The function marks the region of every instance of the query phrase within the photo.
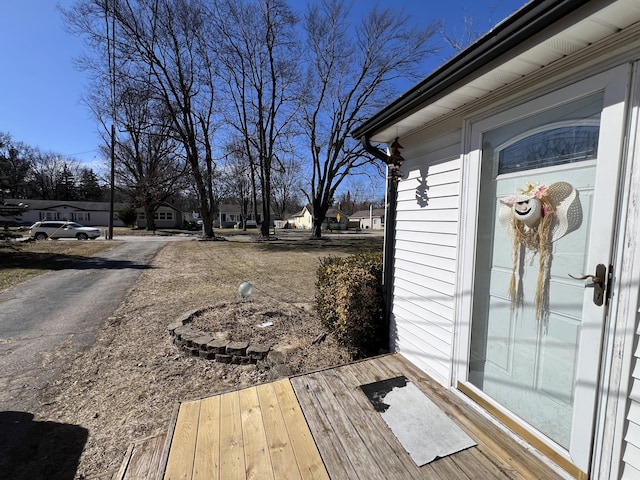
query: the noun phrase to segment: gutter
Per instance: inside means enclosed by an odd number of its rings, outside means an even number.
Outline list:
[[[395,246],[395,227],[396,211],[397,189],[397,178],[393,179],[393,175],[397,175],[397,170],[392,170],[391,163],[391,157],[379,148],[373,146],[369,141],[369,137],[363,136],[361,142],[365,150],[372,155],[382,161],[387,165],[385,218],[383,252],[383,261],[382,290],[384,305],[383,331],[386,332],[386,344],[389,350],[391,350],[390,340],[392,337],[390,329],[392,311],[393,289],[393,250]]]

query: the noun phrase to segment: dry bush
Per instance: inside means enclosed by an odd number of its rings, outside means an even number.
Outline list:
[[[387,346],[384,325],[384,308],[382,290],[382,254],[378,252],[358,254],[346,258],[330,257],[322,259],[318,271],[316,302],[316,308],[320,322],[333,333],[340,344],[345,346],[356,359],[377,353]]]

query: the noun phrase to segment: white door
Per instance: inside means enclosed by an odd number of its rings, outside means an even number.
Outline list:
[[[471,322],[468,357],[462,377],[470,385],[586,473],[589,468],[599,375],[602,334],[607,312],[606,303],[594,302],[594,288],[587,286],[591,281],[571,278],[595,274],[598,263],[609,271],[616,214],[617,185],[620,168],[626,87],[628,68],[622,67],[536,99],[471,126],[472,144],[476,145],[480,161],[474,270],[470,306]],[[513,229],[499,219],[502,200],[531,189],[542,192],[558,182],[567,182],[576,198],[565,212],[568,202],[559,203],[554,240],[546,253],[530,242],[525,245],[514,241]],[[509,290],[521,293],[521,302],[514,306]],[[543,299],[536,305],[536,295]]]

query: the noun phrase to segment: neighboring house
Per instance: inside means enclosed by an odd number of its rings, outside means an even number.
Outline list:
[[[327,230],[347,230],[349,218],[343,213],[340,210],[332,208],[328,210],[322,225],[322,229]],[[296,228],[311,230],[313,229],[313,211],[311,206],[305,206],[301,211],[293,215],[289,221],[290,224]]]
[[[22,215],[28,208],[28,204],[21,201],[14,203],[4,201],[4,199],[0,199],[0,226],[4,227],[15,226],[24,226],[30,223],[22,219]]]
[[[379,230],[384,228],[385,209],[371,209],[367,210],[360,210],[349,216],[350,223],[358,222],[359,228],[362,229],[370,229]]]
[[[183,228],[188,219],[186,214],[172,205],[164,203],[159,206],[154,215],[154,223],[156,228]],[[144,212],[142,208],[137,208],[137,226],[140,228],[147,228],[147,220]]]
[[[388,162],[390,176],[385,237],[385,290],[388,296],[392,347],[443,386],[459,393],[574,477],[600,479],[639,479],[640,475],[640,202],[640,3],[636,0],[533,0],[352,132],[371,153]],[[371,142],[387,144],[389,156],[372,146]]]
[[[52,200],[12,199],[5,199],[5,203],[24,203],[29,205],[28,209],[21,215],[21,222],[27,222],[34,223],[41,220],[61,220],[74,221],[87,226],[107,226],[109,222],[109,214],[110,206],[109,202],[56,201]],[[115,213],[126,207],[124,204],[117,203],[113,205]],[[114,215],[114,226],[123,226],[123,223]]]
[[[310,206],[305,206],[301,211],[293,215],[289,221],[290,224],[295,228],[311,230],[313,226],[313,215]]]
[[[220,228],[243,228],[242,222],[241,207],[235,204],[222,204],[219,209],[219,224]],[[250,208],[246,222],[248,228],[255,228],[257,225],[262,223],[262,207],[259,206],[258,211],[257,224],[256,221],[253,208]],[[270,213],[270,219],[269,226],[274,228],[275,222],[275,217],[274,213]]]
[[[6,203],[21,202],[29,205],[28,209],[22,214],[21,221],[33,223],[42,220],[63,220],[74,221],[87,226],[107,226],[109,222],[109,214],[110,206],[109,202],[56,201],[52,200],[5,199]],[[184,222],[183,213],[178,209],[168,204],[162,204],[158,209],[155,215],[156,228],[181,228]],[[114,203],[113,226],[124,226],[123,222],[119,219],[117,213],[128,206],[123,203]],[[138,215],[137,224],[139,228],[146,228],[146,219],[142,208],[137,208]]]
[[[330,208],[325,215],[325,219],[322,224],[322,230],[347,230],[349,222],[349,217],[339,210],[338,209]]]

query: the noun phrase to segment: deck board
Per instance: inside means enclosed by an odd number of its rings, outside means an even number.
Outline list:
[[[389,478],[408,479],[420,479],[425,478],[425,472],[431,474],[433,479],[439,479],[437,473],[430,464],[423,467],[417,467],[398,440],[389,430],[388,426],[380,415],[372,407],[369,400],[358,386],[365,384],[379,381],[384,378],[379,375],[362,363],[356,363],[341,371],[345,382],[349,381],[348,386],[354,389],[354,397],[360,409],[364,412],[370,430],[367,434],[372,453],[376,457],[385,459],[385,465]]]
[[[200,402],[186,402],[181,404],[175,429],[172,441],[172,446],[169,455],[167,467],[165,473],[165,480],[190,480],[192,477],[196,445],[200,407]]]
[[[276,394],[278,398],[299,469],[301,477],[305,480],[326,480],[329,478],[303,414],[292,387],[290,381],[285,380],[273,383]]]
[[[319,403],[325,411],[328,418],[331,418],[331,422],[334,432],[334,441],[340,442],[349,454],[349,458],[359,478],[387,480],[379,462],[384,459],[373,458],[368,445],[359,434],[360,430],[366,427],[361,416],[345,392],[344,385],[334,377],[324,372],[320,374],[313,374],[306,377]]]
[[[243,441],[241,415],[239,396],[238,392],[221,395],[220,428],[220,479],[229,480],[242,479],[246,479],[244,445]]]
[[[240,408],[242,420],[242,428],[244,444],[246,476],[249,479],[272,479],[274,478],[265,428],[259,397],[256,389],[247,389],[239,392],[240,402]]]
[[[389,480],[419,479],[424,477],[415,465],[411,465],[407,460],[405,451],[395,437],[391,435],[381,435],[388,427],[380,415],[372,408],[369,400],[359,387],[364,376],[357,377],[355,373],[359,367],[345,368],[341,373],[341,377],[347,387],[351,390],[355,408],[361,412],[363,419],[363,427],[360,431],[361,436],[369,447],[370,454],[377,458],[384,459],[385,467],[384,472]],[[367,383],[377,381],[374,379],[369,379]]]
[[[181,403],[173,429],[164,474],[164,479],[284,479],[389,480],[420,479],[447,480],[454,478],[463,480],[561,478],[553,469],[533,455],[464,400],[441,386],[399,355],[392,354],[212,397],[200,401]],[[476,446],[418,467],[362,391],[361,385],[386,379],[400,375],[406,376],[450,418],[477,442]]]
[[[486,457],[480,448],[470,448],[452,456],[452,460],[464,471],[473,471],[477,477],[489,480],[495,479],[494,480],[506,478],[510,475],[501,469]]]
[[[272,462],[274,477],[277,478],[296,480],[301,478],[299,470],[296,463],[295,456],[276,394],[272,384],[265,384],[257,387],[257,391],[263,416],[268,445],[269,452]]]
[[[325,412],[321,407],[317,398],[312,390],[312,386],[308,382],[308,377],[304,376],[292,379],[292,386],[294,381],[298,384],[294,390],[305,416],[307,422],[315,440],[319,451],[330,478],[335,479],[348,479],[357,478],[356,472],[348,458],[347,452],[335,436],[331,423]]]
[[[219,479],[220,458],[220,438],[217,433],[220,427],[220,396],[203,399],[201,405],[195,454],[193,480],[215,480]]]
[[[112,478],[112,480],[155,480],[162,460],[162,453],[166,438],[166,434],[162,434],[136,442],[131,445],[128,450],[121,466],[117,473]]]

